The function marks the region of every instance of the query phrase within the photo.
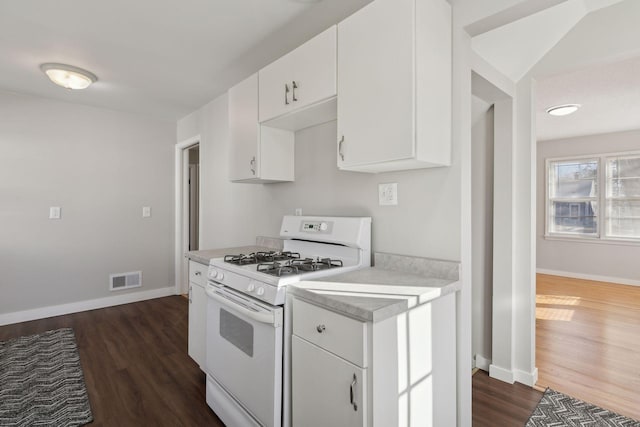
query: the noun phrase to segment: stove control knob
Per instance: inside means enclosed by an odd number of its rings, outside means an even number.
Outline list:
[[[320,229],[321,231],[325,231],[329,228],[328,227],[327,223],[323,222],[320,225]]]
[[[218,272],[216,270],[212,269],[210,269],[209,272],[209,277],[215,279],[217,276]]]
[[[218,279],[221,280],[224,278],[224,274],[223,272],[219,272],[217,276]]]
[[[247,292],[253,292],[255,288],[255,285],[252,283],[250,283],[247,288]]]
[[[261,296],[264,295],[265,291],[264,288],[261,287],[257,289],[257,295]]]

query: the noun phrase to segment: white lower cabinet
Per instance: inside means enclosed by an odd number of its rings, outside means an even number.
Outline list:
[[[376,322],[365,322],[289,294],[291,335],[291,422],[292,427],[338,426],[379,427],[402,426],[448,427],[457,425],[456,392],[456,314],[455,294],[449,294],[431,301],[414,305],[406,311]],[[339,306],[349,304],[338,298]]]
[[[300,338],[292,336],[292,349],[294,356],[292,363],[292,394],[293,426],[322,427],[330,426],[359,427],[366,426],[367,397],[366,390],[366,369],[361,368],[323,349]]]
[[[188,334],[188,353],[191,358],[198,363],[203,371],[206,363],[206,327],[207,297],[205,291],[207,266],[190,260],[189,265],[189,311]]]

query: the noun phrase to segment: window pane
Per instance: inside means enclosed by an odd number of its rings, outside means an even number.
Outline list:
[[[608,179],[607,186],[608,190],[607,192],[609,197],[640,197],[640,156],[629,156],[625,157],[621,157],[608,159],[607,164],[607,175]]]
[[[550,163],[549,177],[550,191],[551,198],[578,198],[593,197],[597,196],[597,177],[598,161],[590,159],[582,161],[555,161]]]
[[[607,211],[608,215],[607,228],[607,236],[614,237],[640,238],[640,201],[616,200],[608,201]]]
[[[553,201],[551,204],[551,214],[549,232],[554,233],[562,233],[585,234],[595,235],[597,232],[597,202],[582,201],[580,202]]]

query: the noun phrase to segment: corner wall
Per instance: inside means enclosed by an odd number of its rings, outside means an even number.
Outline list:
[[[8,313],[154,290],[164,290],[173,285],[173,200],[171,191],[173,180],[174,123],[152,119],[142,116],[0,91],[0,262],[0,314]],[[109,274],[128,272],[142,270],[143,287],[115,292],[109,292]],[[61,206],[61,220],[48,220],[49,206]],[[142,206],[152,206],[151,218],[142,218]]]

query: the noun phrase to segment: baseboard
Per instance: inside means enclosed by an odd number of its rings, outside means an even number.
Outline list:
[[[497,379],[510,384],[513,384],[515,380],[513,371],[502,368],[492,364],[489,367],[489,373],[490,377]]]
[[[544,274],[565,277],[587,280],[619,284],[626,285],[636,286],[640,286],[640,281],[629,279],[616,277],[593,275],[589,274],[577,273],[563,271],[544,269],[537,268],[536,272],[540,274]]]
[[[533,387],[537,383],[538,377],[538,369],[534,368],[533,372],[527,372],[519,370],[514,370],[514,377],[515,381],[528,386]]]
[[[478,354],[476,354],[475,359],[475,367],[484,371],[489,372],[491,361],[490,359],[487,359],[482,356]]]
[[[79,312],[102,308],[158,298],[169,296],[175,294],[175,286],[168,287],[124,294],[89,300],[82,301],[15,312],[0,314],[0,326],[16,323],[46,318],[56,316]]]

